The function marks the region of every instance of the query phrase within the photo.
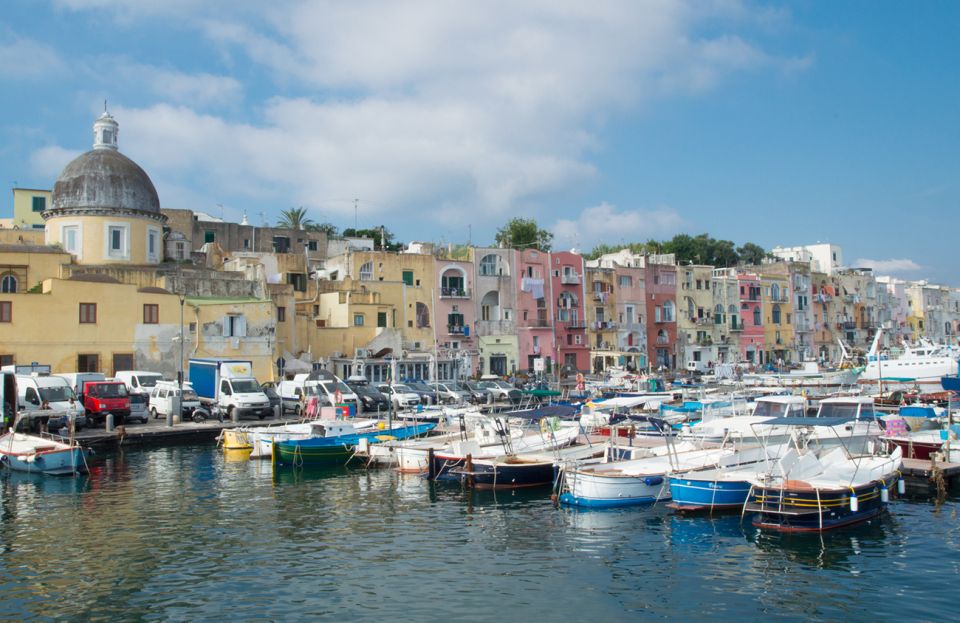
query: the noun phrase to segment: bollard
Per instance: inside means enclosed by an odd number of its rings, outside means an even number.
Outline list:
[[[282,416],[282,407],[281,405],[277,405],[273,407],[274,414],[274,418],[279,420]]]
[[[105,420],[105,430],[108,432],[113,432],[115,427],[114,426],[114,417],[113,413],[108,413]]]
[[[239,413],[238,408],[232,407],[228,409],[230,413],[230,418],[233,423],[239,423]]]

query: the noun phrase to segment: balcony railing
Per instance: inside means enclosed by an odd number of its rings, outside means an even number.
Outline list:
[[[448,325],[448,335],[464,335],[465,331],[465,325]]]
[[[469,290],[463,288],[441,287],[440,298],[470,298]]]
[[[730,325],[730,330],[735,332],[744,331],[744,325],[743,321],[738,322],[733,320]]]
[[[586,324],[584,320],[577,318],[560,322],[564,326],[568,329],[575,330],[586,329]]]
[[[565,273],[561,275],[561,285],[579,285],[581,282],[581,278],[579,274],[573,273]]]
[[[520,326],[526,326],[534,328],[549,328],[551,325],[547,319],[536,319],[525,321],[519,321]]]

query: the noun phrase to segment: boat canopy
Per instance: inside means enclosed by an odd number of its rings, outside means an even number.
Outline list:
[[[543,407],[503,412],[501,416],[522,418],[527,419],[536,420],[555,417],[563,419],[573,417],[577,412],[579,408],[569,405],[549,405]]]
[[[841,425],[856,421],[855,417],[829,417],[825,418],[817,417],[779,417],[758,422],[758,424],[769,424],[774,425],[818,427],[823,426],[829,427]]]

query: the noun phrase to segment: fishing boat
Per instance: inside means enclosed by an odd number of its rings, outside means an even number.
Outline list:
[[[0,436],[0,465],[11,470],[27,472],[36,472],[53,475],[73,475],[87,471],[83,450],[75,441],[46,434],[27,434],[12,430]]]
[[[424,435],[436,427],[435,422],[412,425],[392,428],[388,430],[375,430],[342,434],[327,434],[338,432],[338,426],[328,430],[322,425],[315,429],[318,435],[303,439],[294,439],[272,442],[272,459],[275,465],[291,466],[320,465],[328,465],[334,463],[345,463],[353,458],[358,445],[363,445],[396,439],[404,439]]]
[[[669,482],[671,502],[668,506],[676,510],[687,512],[701,511],[740,510],[746,501],[751,488],[749,480],[762,470],[767,468],[771,460],[776,460],[781,452],[785,452],[785,446],[779,445],[770,447],[759,447],[747,448],[740,451],[739,465],[688,472],[670,476]]]
[[[580,445],[556,449],[552,452],[514,454],[473,460],[472,456],[467,458],[461,466],[450,469],[448,475],[459,480],[466,487],[481,489],[515,489],[552,486],[555,482],[561,464],[567,461],[581,461],[599,460],[604,451],[603,445]]]
[[[278,440],[305,439],[318,436],[324,437],[369,432],[376,429],[383,434],[391,434],[382,428],[381,421],[374,419],[352,419],[348,420],[314,420],[270,426],[244,427],[223,430],[220,436],[225,451],[250,450],[250,459],[266,459],[272,456],[272,444]]]
[[[743,510],[744,514],[754,513],[753,525],[761,529],[784,532],[820,532],[866,521],[879,515],[889,501],[890,489],[895,486],[902,491],[900,470],[902,453],[899,447],[888,453],[884,444],[873,444],[869,451],[852,451],[846,444],[826,450],[808,441],[812,438],[808,433],[812,427],[839,427],[843,418],[816,421],[808,418],[792,418],[785,423],[796,427],[795,444],[769,468],[750,479],[751,490]]]

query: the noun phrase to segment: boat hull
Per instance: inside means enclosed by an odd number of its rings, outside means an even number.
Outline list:
[[[72,475],[87,472],[82,449],[77,447],[63,449],[45,451],[29,454],[21,454],[0,452],[0,461],[6,468],[16,471],[48,474],[49,475]]]
[[[552,485],[555,479],[556,471],[553,462],[543,461],[526,461],[507,458],[503,460],[474,462],[461,468],[450,470],[451,475],[459,477],[461,484],[479,489],[509,489],[543,487]]]
[[[355,455],[355,447],[363,440],[372,443],[394,439],[405,439],[425,434],[436,426],[432,423],[383,430],[377,430],[363,433],[330,437],[316,437],[301,439],[278,440],[271,444],[272,459],[276,465],[288,465],[297,467],[307,465],[327,465],[349,462]]]
[[[718,509],[740,509],[747,500],[751,487],[748,481],[739,481],[701,480],[687,477],[671,477],[669,482],[670,494],[672,501],[671,507],[681,510]]]
[[[798,486],[772,487],[754,487],[744,508],[745,512],[755,513],[752,524],[759,529],[781,532],[822,532],[863,522],[880,515],[886,506],[882,499],[882,489],[891,490],[896,482],[897,474],[892,474],[885,477],[854,488],[858,502],[856,511],[851,503],[851,489],[828,489]]]
[[[667,478],[658,475],[620,476],[603,475],[576,470],[565,473],[565,481],[568,490],[559,497],[560,502],[566,505],[595,508],[609,508],[647,504],[670,499],[670,492]]]

